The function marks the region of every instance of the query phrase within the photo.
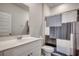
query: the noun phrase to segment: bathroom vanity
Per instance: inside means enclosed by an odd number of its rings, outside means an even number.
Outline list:
[[[21,38],[23,39],[14,39],[10,40],[0,41],[0,56],[40,56],[41,54],[41,40],[42,38],[26,37]]]

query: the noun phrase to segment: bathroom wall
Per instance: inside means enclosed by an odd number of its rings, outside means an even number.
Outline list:
[[[10,13],[8,14],[10,14],[12,18],[11,17],[12,21],[12,33],[13,35],[26,34],[26,21],[30,19],[29,18],[28,11],[27,10],[22,8],[23,7],[17,6],[18,5],[7,3],[9,4],[5,3],[0,3],[0,12]],[[27,7],[26,6],[26,8],[27,8]]]
[[[64,4],[64,3],[56,7],[52,8],[51,9],[51,15],[59,14],[64,12],[76,9],[79,9],[79,3],[66,3]]]
[[[41,3],[33,3],[29,4],[31,3],[27,4],[28,3],[24,4],[29,6],[30,16],[30,21],[29,19],[30,23],[30,35],[34,37],[39,37],[43,35],[42,32],[43,34],[43,26],[42,28],[43,24],[43,8]]]
[[[49,11],[51,10],[49,6],[47,4],[43,4],[43,6],[44,16],[50,16],[51,12]]]
[[[50,9],[48,5],[44,4],[43,3],[43,7],[44,15],[44,26],[45,30],[44,28],[45,32],[45,35],[49,35],[49,27],[46,26],[45,16],[46,17],[50,15]]]

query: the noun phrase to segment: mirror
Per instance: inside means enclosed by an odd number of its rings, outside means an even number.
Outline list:
[[[0,3],[0,37],[7,36],[21,35],[29,35],[29,7],[21,3]]]

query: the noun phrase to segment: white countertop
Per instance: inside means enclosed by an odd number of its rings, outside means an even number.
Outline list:
[[[42,38],[29,37],[25,37],[27,38],[22,38],[21,40],[13,39],[4,41],[0,41],[0,51],[1,51],[15,47],[20,45],[30,43],[34,41],[42,39]]]

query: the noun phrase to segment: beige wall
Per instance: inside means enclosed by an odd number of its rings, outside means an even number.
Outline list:
[[[44,16],[50,16],[51,13],[50,12],[51,9],[50,8],[47,4],[43,4]]]
[[[25,34],[26,32],[25,28],[26,30],[26,22],[29,18],[28,11],[14,4],[11,4],[7,3],[9,4],[6,3],[2,4],[4,3],[0,4],[0,12],[10,13],[8,14],[10,14],[12,18],[11,17],[12,21],[12,34],[16,34],[14,35],[21,34]]]
[[[45,30],[44,28],[45,33],[43,34],[48,35],[49,35],[49,27],[46,27],[46,24],[45,17],[50,16],[50,7],[48,5],[44,4],[43,6],[44,16],[44,26]]]
[[[40,3],[33,3],[29,4],[24,4],[29,6],[30,16],[30,35],[35,37],[39,37],[43,35],[42,32],[43,34],[43,26],[42,28],[43,24],[43,11],[42,4]]]

